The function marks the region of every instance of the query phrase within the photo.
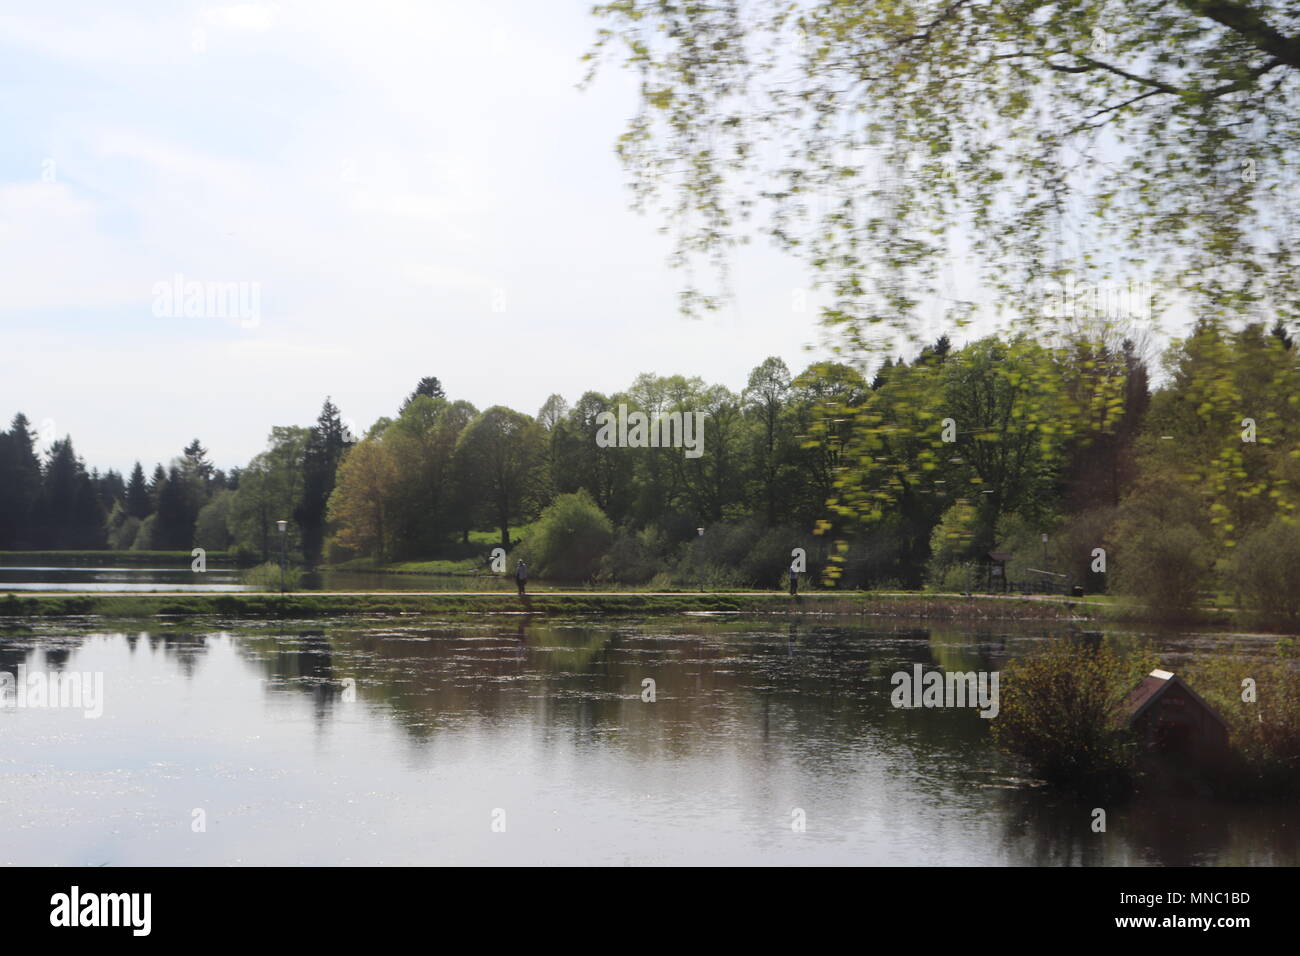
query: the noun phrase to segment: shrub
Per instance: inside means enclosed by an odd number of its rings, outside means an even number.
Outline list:
[[[963,498],[956,502],[946,511],[931,533],[930,543],[931,555],[927,569],[929,580],[933,583],[941,583],[950,567],[963,563],[969,558],[977,520],[976,508]]]
[[[992,734],[998,747],[1026,762],[1037,774],[1052,782],[1119,780],[1130,771],[1134,754],[1131,736],[1117,721],[1124,698],[1155,665],[1155,659],[1143,649],[1117,654],[1108,644],[1076,639],[1058,639],[1028,656],[1011,660],[1001,672],[1000,713],[993,720]]]
[[[1081,585],[1090,593],[1098,593],[1107,590],[1107,574],[1092,571],[1094,549],[1104,547],[1116,519],[1117,509],[1113,507],[1098,507],[1072,515],[1052,536],[1051,552],[1055,570],[1067,574],[1071,584]]]
[[[642,584],[650,580],[663,571],[663,555],[668,549],[668,543],[664,534],[655,526],[638,532],[626,527],[620,530],[603,557],[597,578],[602,581],[614,581],[626,584]]]
[[[120,503],[116,503],[107,522],[107,539],[108,547],[113,550],[130,550],[141,528],[141,522],[139,518],[128,515]]]
[[[278,592],[281,588],[281,574],[280,565],[275,562],[267,562],[241,571],[241,582],[256,591]],[[283,579],[285,591],[295,591],[300,587],[302,575],[297,569],[286,566]]]
[[[1300,615],[1300,526],[1279,517],[1249,534],[1238,543],[1229,566],[1229,576],[1236,592],[1243,600],[1246,606],[1272,621],[1294,623]]]
[[[144,519],[133,539],[130,550],[155,550],[155,531],[157,523],[157,514],[152,514]]]
[[[544,511],[523,540],[523,553],[537,575],[567,581],[584,582],[594,577],[600,568],[601,560],[614,541],[613,525],[586,491],[581,490],[575,493],[559,495]]]
[[[894,514],[872,524],[869,530],[851,542],[839,554],[840,560],[831,566],[825,559],[824,551],[829,544],[825,537],[816,537],[817,551],[808,546],[810,561],[815,552],[820,556],[819,567],[832,569],[834,584],[837,588],[912,589],[920,587],[924,582],[924,567],[917,567],[918,559],[914,554],[915,538],[908,534],[909,527]],[[810,580],[821,581],[823,574],[810,575]]]
[[[209,551],[226,551],[233,540],[228,527],[228,520],[235,493],[224,489],[217,492],[209,502],[199,511],[196,521],[193,544]]]
[[[1235,650],[1215,652],[1213,656],[1195,661],[1187,670],[1187,680],[1203,697],[1217,708],[1228,724],[1231,744],[1247,770],[1262,784],[1293,791],[1300,785],[1300,658],[1294,640],[1284,639],[1277,644],[1274,656],[1268,659],[1238,654]],[[1254,683],[1254,700],[1247,700],[1243,683],[1249,677]]]
[[[946,593],[958,592],[963,593],[982,588],[983,580],[979,567],[973,562],[963,562],[946,565],[942,571],[927,584],[926,590],[933,592]]]
[[[1206,583],[1214,562],[1211,542],[1189,524],[1168,525],[1150,522],[1126,526],[1118,545],[1113,565],[1115,588],[1119,593],[1148,605],[1166,617],[1181,617],[1189,615],[1197,605],[1201,589]]]

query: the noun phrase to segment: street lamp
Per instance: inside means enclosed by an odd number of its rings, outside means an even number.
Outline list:
[[[700,590],[702,593],[705,589],[704,585],[703,566],[703,555],[701,549],[697,547],[697,566],[700,579]],[[697,536],[702,538],[705,530],[704,527],[697,527]]]
[[[281,577],[281,594],[285,593],[285,575],[287,531],[288,521],[281,519],[276,522],[277,528],[281,537],[281,559],[280,563]]]

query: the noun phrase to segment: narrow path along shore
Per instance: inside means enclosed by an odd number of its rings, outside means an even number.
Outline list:
[[[0,597],[111,597],[120,598],[143,597],[223,597],[227,596],[268,598],[293,597],[450,597],[521,598],[515,591],[421,591],[415,590],[321,591],[232,591],[210,592],[184,591],[48,591],[0,590]],[[800,599],[849,600],[877,598],[907,598],[949,601],[978,599],[984,600],[1034,601],[1107,606],[1104,602],[1054,595],[977,594],[905,592],[808,591],[793,597]],[[672,598],[747,597],[790,598],[789,593],[768,590],[712,591],[609,591],[574,590],[539,590],[527,592],[525,599],[537,597],[593,597],[597,598],[668,597]]]

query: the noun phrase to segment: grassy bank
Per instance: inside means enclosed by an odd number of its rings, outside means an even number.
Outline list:
[[[960,596],[818,593],[793,598],[778,592],[676,593],[539,593],[522,600],[510,591],[469,594],[340,594],[299,592],[291,594],[112,595],[78,594],[27,597],[16,593],[0,598],[0,616],[27,617],[99,616],[109,618],[212,615],[228,618],[309,618],[372,614],[516,614],[521,612],[561,616],[640,616],[711,612],[783,615],[842,614],[975,621],[1017,620],[1038,621],[1091,620],[1096,607],[1060,600],[964,598]]]
[[[328,566],[323,570],[385,574],[472,576],[483,573],[483,562],[480,556],[476,558],[415,560],[391,563],[381,563],[369,558],[358,558]]]

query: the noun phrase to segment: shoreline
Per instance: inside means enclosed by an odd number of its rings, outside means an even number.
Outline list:
[[[125,611],[150,615],[233,615],[259,618],[384,612],[401,613],[565,614],[607,616],[717,613],[842,614],[887,613],[891,616],[1056,620],[1091,620],[1076,601],[1023,597],[973,596],[812,592],[795,597],[779,592],[632,592],[539,591],[520,598],[514,591],[473,592],[288,592],[225,592],[198,594],[191,592],[7,592],[0,595],[0,615],[47,617],[82,615],[118,616]]]
[[[593,617],[692,616],[712,614],[794,617],[833,615],[975,622],[1018,621],[1052,623],[1159,623],[1137,607],[1059,596],[929,594],[921,592],[809,592],[795,597],[776,591],[676,592],[640,592],[538,591],[522,599],[514,591],[462,592],[225,592],[198,594],[191,592],[0,592],[0,618],[51,618],[94,616],[107,618],[211,616],[258,619],[333,617],[368,614],[420,615],[439,614],[515,617],[519,615]],[[1230,625],[1233,615],[1220,609],[1195,622],[1201,625]]]

